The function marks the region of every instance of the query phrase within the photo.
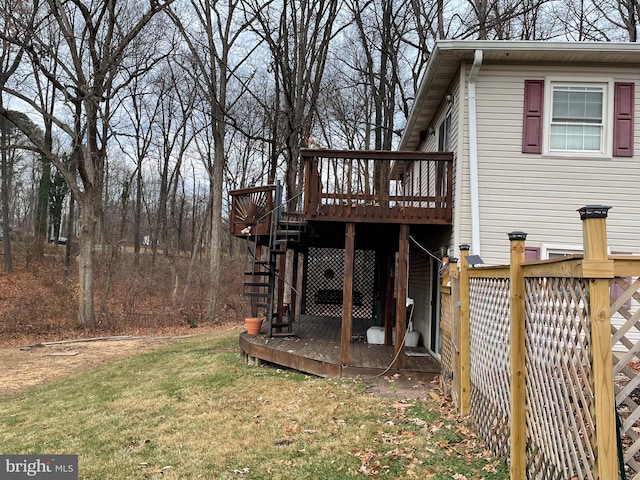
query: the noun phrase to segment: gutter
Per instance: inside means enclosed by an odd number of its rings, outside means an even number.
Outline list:
[[[480,224],[478,174],[477,122],[476,91],[476,81],[483,59],[483,50],[477,49],[474,53],[474,60],[469,74],[468,89],[469,137],[469,158],[470,180],[471,214],[472,252],[475,255],[480,255]]]

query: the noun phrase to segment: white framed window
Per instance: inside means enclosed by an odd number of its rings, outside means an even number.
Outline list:
[[[551,259],[566,256],[566,255],[581,254],[583,253],[582,246],[578,245],[562,244],[541,244],[541,259]]]
[[[550,259],[576,254],[583,254],[583,248],[581,245],[561,244],[541,244],[541,259]],[[611,249],[608,245],[607,250],[608,254],[611,254]]]
[[[451,114],[449,111],[441,123],[438,129],[438,151],[443,152],[450,151],[451,149],[450,145],[451,141]]]
[[[550,152],[580,152],[605,153],[606,144],[607,94],[606,84],[572,84],[551,82],[549,137],[548,144]]]

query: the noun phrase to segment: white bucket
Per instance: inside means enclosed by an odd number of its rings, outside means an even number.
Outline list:
[[[419,332],[415,331],[409,331],[407,334],[405,342],[405,346],[410,347],[417,347],[419,340],[419,336],[420,338]]]

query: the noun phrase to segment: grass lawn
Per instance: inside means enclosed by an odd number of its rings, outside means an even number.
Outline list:
[[[430,400],[405,402],[376,398],[364,393],[361,382],[312,377],[270,367],[246,367],[239,353],[237,330],[198,336],[17,394],[0,397],[0,440],[3,454],[78,454],[80,479],[297,479],[401,478],[438,479],[508,479],[507,466],[487,454],[466,424],[458,421],[435,395]]]

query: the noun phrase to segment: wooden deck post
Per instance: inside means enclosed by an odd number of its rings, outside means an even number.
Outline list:
[[[527,471],[526,466],[526,365],[525,358],[526,354],[525,345],[525,293],[524,274],[522,265],[525,260],[525,248],[526,232],[513,232],[509,234],[510,246],[510,402],[510,431],[510,479],[525,480]]]
[[[469,276],[468,272],[469,266],[467,257],[469,256],[470,245],[460,245],[461,260],[459,286],[460,306],[460,320],[458,344],[458,352],[459,356],[458,367],[458,386],[459,390],[458,395],[460,412],[463,416],[469,413],[471,387],[470,366],[470,303]]]
[[[345,245],[344,268],[343,298],[342,311],[341,345],[340,360],[342,365],[348,365],[350,353],[350,346],[352,334],[353,308],[353,282],[355,249],[355,223],[347,223],[345,226]]]
[[[406,364],[405,349],[405,338],[407,329],[406,316],[407,279],[408,263],[409,239],[409,225],[401,224],[399,232],[399,238],[398,261],[396,276],[397,287],[396,310],[396,332],[395,351],[396,357],[395,366],[399,369],[404,369]]]
[[[394,297],[394,293],[395,277],[389,274],[386,281],[384,314],[384,345],[392,345],[393,341],[392,339],[394,323],[393,319],[394,319],[393,313],[394,307],[393,303]]]
[[[589,300],[591,327],[591,345],[595,410],[594,411],[595,439],[594,451],[598,452],[596,461],[595,472],[600,480],[618,478],[615,408],[611,335],[610,300],[609,279],[614,277],[613,262],[608,259],[606,225],[609,207],[598,205],[589,205],[578,210],[583,222],[583,246],[584,250],[583,277],[589,279]]]
[[[300,293],[301,291],[300,306],[300,314],[306,314],[306,302],[308,278],[309,260],[309,249],[307,246],[302,252],[303,257],[302,260],[302,275]]]
[[[286,263],[286,246],[282,244],[279,248],[280,253],[277,260],[278,265],[277,268],[278,275],[277,280],[276,323],[281,325],[283,323],[284,297],[285,289]],[[276,329],[276,333],[282,333],[282,329],[279,325]]]
[[[294,322],[295,317],[297,310],[297,303],[298,297],[297,292],[299,288],[299,280],[298,276],[299,264],[299,253],[297,250],[293,250],[292,263],[292,276],[291,283],[292,287],[290,295],[289,314],[290,321]]]

